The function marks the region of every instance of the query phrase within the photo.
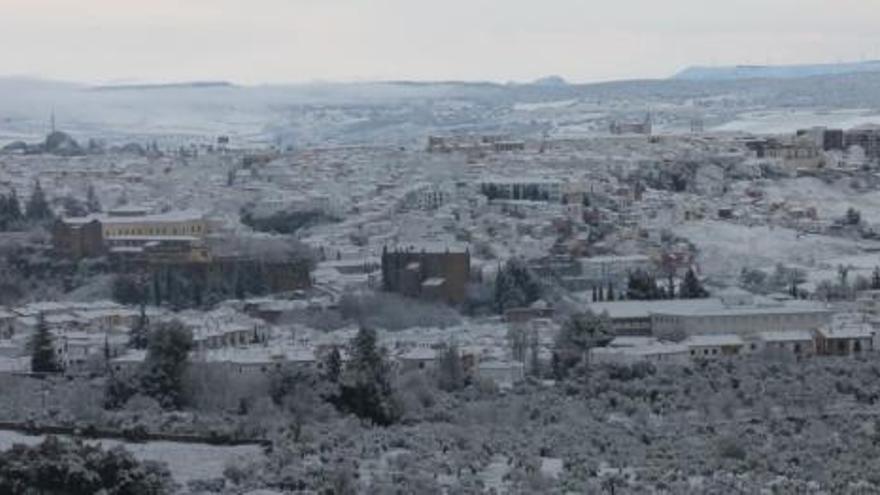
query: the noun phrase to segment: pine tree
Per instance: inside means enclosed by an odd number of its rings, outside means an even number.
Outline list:
[[[53,215],[39,181],[40,180],[35,181],[34,189],[27,203],[25,216],[28,221],[37,222],[45,221],[51,219]]]
[[[692,299],[705,298],[709,297],[709,293],[704,288],[694,272],[693,268],[689,268],[686,274],[679,290],[679,295],[681,299]]]
[[[872,274],[871,285],[871,290],[880,290],[880,266],[875,266]]]
[[[192,335],[178,320],[158,325],[151,333],[145,359],[141,369],[140,380],[140,388],[142,392],[155,399],[166,409],[179,409],[184,403],[184,396],[183,377],[188,365],[188,356],[193,344]]]
[[[626,298],[630,300],[656,300],[661,299],[665,296],[665,292],[659,287],[654,276],[643,270],[635,270],[629,274],[626,293]]]
[[[41,312],[38,316],[37,327],[30,343],[31,357],[31,371],[37,373],[55,373],[63,371],[61,364],[58,359],[54,343],[54,339],[46,323],[44,315]]]
[[[351,357],[341,384],[341,406],[346,410],[362,418],[369,419],[379,425],[387,426],[393,423],[399,415],[390,379],[390,368],[377,344],[377,336],[375,330],[362,327],[351,343]]]

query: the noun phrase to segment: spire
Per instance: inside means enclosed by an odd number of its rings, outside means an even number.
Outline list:
[[[56,130],[56,120],[54,106],[51,111],[50,120],[50,125],[51,133],[55,134]]]

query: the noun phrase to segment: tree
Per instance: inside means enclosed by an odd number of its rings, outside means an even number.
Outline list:
[[[32,446],[17,444],[0,454],[0,493],[27,495],[53,494],[162,495],[173,493],[176,488],[166,465],[151,461],[141,462],[121,446],[106,450],[97,445],[48,437],[42,443]]]
[[[872,290],[880,290],[880,266],[875,266],[872,275],[871,280],[871,284],[870,286]]]
[[[851,207],[847,209],[844,220],[847,225],[859,225],[861,222],[861,215],[860,211]]]
[[[390,367],[377,343],[377,335],[374,329],[362,327],[351,343],[351,357],[341,383],[340,405],[342,409],[364,419],[368,419],[378,425],[387,426],[396,421],[400,414],[390,379]]]
[[[38,317],[36,330],[30,342],[31,358],[31,371],[37,373],[56,373],[64,370],[58,359],[54,343],[54,339],[46,323],[44,315],[41,312]]]
[[[143,304],[146,298],[146,292],[139,279],[131,275],[121,274],[114,277],[111,290],[113,299],[118,303],[126,305]]]
[[[540,285],[533,273],[522,261],[513,259],[507,262],[499,272],[496,278],[494,300],[497,313],[502,313],[509,309],[528,306],[539,299],[541,295]]]
[[[87,190],[86,207],[89,213],[99,213],[102,211],[102,207],[92,184],[89,184]]]
[[[465,373],[458,345],[453,343],[447,346],[439,356],[437,361],[436,374],[438,387],[442,390],[449,392],[461,389],[465,386],[466,380]]]
[[[129,340],[129,346],[135,349],[146,349],[149,342],[149,319],[146,314],[145,305],[142,301],[140,305],[140,312],[138,317],[135,321],[130,331]]]
[[[144,394],[154,398],[166,409],[178,409],[184,404],[183,385],[183,376],[188,364],[188,356],[193,344],[191,332],[184,327],[179,321],[175,320],[170,322],[158,324],[151,333],[145,359],[140,372],[140,389]]]
[[[67,217],[83,217],[87,215],[88,211],[86,205],[76,198],[71,196],[65,196],[62,200],[62,205],[64,209],[64,215]]]
[[[680,299],[696,299],[709,297],[709,293],[704,288],[694,272],[693,268],[689,268],[685,275],[684,279],[680,288],[679,295]]]
[[[324,377],[330,382],[335,384],[339,383],[343,371],[341,354],[337,346],[333,345],[327,354],[324,359]]]
[[[590,349],[601,345],[611,339],[611,325],[607,314],[598,315],[589,311],[581,314],[574,315],[564,323],[555,341],[553,355],[554,373],[559,380],[566,377],[570,369],[585,361]]]
[[[626,298],[630,300],[655,300],[664,298],[664,291],[658,285],[653,275],[644,270],[639,269],[633,271],[629,274],[626,294]]]
[[[41,222],[49,220],[53,218],[53,214],[50,208],[40,183],[38,179],[35,182],[33,191],[27,203],[25,217],[28,221],[35,222]]]

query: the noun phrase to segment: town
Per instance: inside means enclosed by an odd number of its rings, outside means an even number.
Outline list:
[[[36,411],[23,404],[4,412],[0,420],[35,427],[109,430],[130,438],[175,438],[175,434],[209,435],[232,442],[264,442],[275,438],[258,396],[273,397],[275,416],[292,406],[297,432],[327,405],[381,425],[391,425],[433,407],[423,389],[427,380],[446,393],[473,388],[486,397],[553,396],[558,386],[597,373],[674,374],[710,366],[864,366],[880,348],[880,247],[876,169],[880,160],[880,127],[792,129],[782,134],[706,130],[697,122],[684,131],[658,131],[650,112],[644,118],[614,119],[581,137],[477,132],[428,134],[415,143],[282,148],[257,145],[224,135],[180,145],[81,143],[52,118],[50,131],[41,143],[11,142],[0,153],[0,218],[3,279],[0,283],[0,373],[11,390],[36,380],[49,389]],[[504,483],[546,488],[575,476],[558,453],[539,456],[539,465],[516,482],[496,453],[474,472],[505,471]],[[372,406],[346,395],[368,393],[342,378],[375,353],[384,385]],[[574,486],[639,486],[638,476],[610,456]],[[184,373],[152,387],[160,345],[168,353],[180,336]],[[472,483],[457,468],[426,483],[454,491]],[[220,486],[259,486],[268,478],[226,473]],[[181,408],[200,415],[168,429],[156,420]],[[302,391],[317,379],[340,386],[338,395]],[[360,466],[356,478],[387,476],[387,468]],[[69,382],[91,403],[72,409]],[[313,487],[306,472],[291,486],[284,480],[268,486]],[[219,418],[235,408],[240,418],[221,426]],[[196,479],[187,486],[197,494],[209,481]]]

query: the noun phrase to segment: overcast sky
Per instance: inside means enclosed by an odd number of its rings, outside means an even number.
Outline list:
[[[665,77],[688,65],[788,63],[849,61],[880,57],[880,0],[280,0],[0,0],[0,74],[36,76],[93,83],[136,81],[227,80],[239,83],[271,83],[322,80],[373,80],[377,79],[526,81],[554,73],[572,81]]]

